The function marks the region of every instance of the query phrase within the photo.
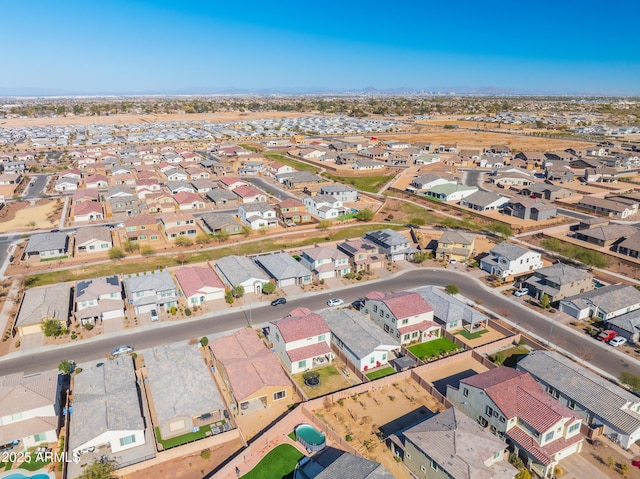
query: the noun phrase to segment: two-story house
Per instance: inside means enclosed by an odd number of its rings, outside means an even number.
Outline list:
[[[325,195],[330,195],[343,202],[355,202],[359,200],[358,191],[357,189],[341,184],[334,184],[330,185],[322,186],[320,190],[320,194]]]
[[[335,197],[330,195],[322,194],[323,195],[309,196],[305,197],[303,201],[307,209],[310,214],[321,219],[334,219],[342,215],[346,214],[347,210],[343,206],[343,202]]]
[[[532,251],[514,244],[506,242],[502,242],[490,250],[489,255],[482,259],[480,263],[481,269],[493,275],[503,279],[516,276],[533,271],[542,267],[543,265],[540,253]]]
[[[149,312],[153,309],[159,309],[168,310],[173,306],[177,306],[177,293],[175,284],[167,269],[160,271],[148,271],[144,273],[127,275],[123,275],[125,288],[126,297],[137,315]]]
[[[257,230],[261,228],[267,228],[276,227],[278,224],[275,208],[267,202],[253,202],[251,203],[243,203],[238,208],[238,218],[252,229]]]
[[[76,282],[75,289],[74,308],[76,321],[82,324],[93,324],[115,318],[120,318],[124,317],[124,302],[122,298],[122,287],[119,279],[117,275],[90,279]]]
[[[179,210],[200,210],[205,209],[205,203],[203,199],[196,193],[184,192],[179,192],[174,195],[174,198]]]
[[[236,195],[242,203],[267,202],[267,195],[262,191],[252,186],[244,185],[236,188],[232,190],[232,193]]]
[[[388,229],[383,229],[369,232],[365,234],[365,240],[378,246],[380,253],[384,254],[388,260],[394,262],[400,260],[410,260],[417,251],[412,245],[408,238],[394,230]]]
[[[32,447],[55,443],[58,439],[58,430],[62,382],[57,370],[45,373],[33,374],[26,376],[22,373],[17,373],[0,376],[0,445],[17,443],[13,452],[24,451]]]
[[[276,204],[275,207],[278,217],[285,225],[289,226],[308,223],[312,221],[311,215],[307,211],[305,204],[300,200],[296,198],[286,198],[286,199]]]
[[[349,257],[341,251],[332,247],[315,247],[315,248],[304,250],[300,257],[300,263],[313,272],[317,279],[321,280],[334,277],[341,277],[350,272],[351,270],[349,262]]]
[[[527,458],[527,466],[542,478],[553,477],[554,468],[562,458],[581,451],[583,439],[580,429],[582,422],[580,416],[548,395],[530,374],[507,367],[500,367],[460,380],[458,387],[448,385],[446,397],[456,407],[498,436],[504,437],[511,446]]]
[[[437,244],[437,248],[435,252],[435,258],[449,262],[450,260],[465,261],[470,258],[475,250],[475,234],[456,231],[445,231],[438,240]]]
[[[612,284],[560,300],[558,309],[577,319],[581,319],[596,318],[602,321],[608,320],[636,310],[640,309],[640,292],[634,286],[621,284]]]
[[[270,322],[269,327],[269,340],[288,373],[294,374],[328,364],[333,360],[334,355],[330,347],[331,331],[324,319],[318,314],[306,308],[301,307],[292,311],[284,318]]]
[[[434,320],[434,311],[419,293],[404,291],[387,294],[375,291],[366,295],[364,299],[364,312],[386,332],[399,340],[402,345],[414,342],[424,342],[439,338],[441,331],[440,327]]]
[[[548,267],[544,267],[535,271],[533,275],[524,282],[524,286],[529,290],[529,294],[535,298],[540,299],[545,293],[551,302],[553,303],[562,299],[583,293],[594,289],[593,276],[586,271],[561,263],[557,263]]]
[[[192,214],[179,212],[176,213],[166,213],[159,216],[159,222],[166,237],[170,240],[174,240],[180,236],[186,236],[194,239],[200,231],[196,225],[196,219]]]
[[[352,271],[357,272],[365,271],[367,272],[382,268],[386,265],[385,255],[381,253],[378,246],[362,239],[355,239],[353,240],[347,240],[337,245],[338,249],[343,252],[349,257],[349,261]]]
[[[161,229],[155,217],[145,213],[129,218],[124,221],[124,230],[121,234],[121,239],[124,241],[148,242],[152,243],[163,239]]]

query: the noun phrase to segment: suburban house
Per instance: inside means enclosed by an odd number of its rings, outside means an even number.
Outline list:
[[[221,233],[230,235],[242,233],[242,227],[237,216],[230,213],[220,212],[218,213],[207,213],[202,215],[201,219],[204,225],[208,228],[210,232],[216,235]]]
[[[96,227],[79,228],[76,234],[75,244],[76,252],[81,253],[107,252],[113,245],[111,232],[107,227],[101,226],[94,226]]]
[[[177,205],[179,210],[199,210],[205,208],[205,202],[198,194],[190,192],[181,192],[174,194],[174,199]]]
[[[454,405],[485,428],[489,427],[491,432],[506,439],[507,443],[519,454],[526,457],[526,466],[543,478],[553,477],[554,469],[562,458],[581,451],[583,438],[580,432],[582,421],[580,415],[556,401],[548,395],[530,374],[503,366],[460,380],[458,387],[447,385],[446,397]]]
[[[88,175],[84,180],[85,188],[105,188],[109,186],[109,181],[107,176],[99,174],[94,174],[92,175]]]
[[[239,178],[235,177],[225,177],[227,176],[220,178],[220,182],[227,190],[231,191],[236,188],[247,184],[248,183],[244,181]]]
[[[425,191],[425,196],[446,202],[453,201],[459,201],[479,191],[478,187],[449,183],[432,187]]]
[[[437,248],[434,257],[448,262],[452,260],[461,261],[465,261],[471,257],[475,250],[475,235],[471,233],[461,232],[453,230],[448,230],[443,233],[437,242]]]
[[[489,177],[489,182],[494,184],[500,187],[513,186],[529,186],[534,183],[534,179],[523,171],[524,172],[507,172],[499,173],[495,175]]]
[[[225,295],[225,287],[219,278],[212,269],[208,267],[189,266],[180,268],[175,271],[175,276],[179,286],[183,293],[188,306],[199,305],[207,301],[220,300],[224,299]]]
[[[593,276],[586,271],[561,263],[557,263],[550,266],[537,269],[532,276],[525,280],[523,284],[529,291],[529,295],[539,300],[545,293],[553,304],[559,300],[581,294],[594,289]]]
[[[522,198],[515,198],[509,201],[504,211],[505,214],[525,220],[544,221],[557,216],[557,208],[554,204],[548,203],[540,199],[537,199],[524,197]]]
[[[572,190],[551,184],[543,183],[537,183],[520,190],[521,194],[532,198],[540,198],[549,201],[554,201],[558,199],[570,198],[574,193]]]
[[[589,183],[593,182],[604,183],[613,183],[617,182],[619,173],[615,168],[611,167],[598,167],[594,168],[585,168],[583,179]]]
[[[388,260],[394,262],[400,260],[410,260],[418,250],[412,246],[410,241],[403,235],[391,229],[384,229],[369,232],[365,234],[365,241],[372,243],[378,247],[380,253],[385,255]]]
[[[286,198],[275,205],[276,212],[279,219],[286,225],[290,226],[296,224],[302,224],[312,222],[312,217],[307,211],[305,204],[300,200],[296,198]]]
[[[640,437],[640,398],[629,391],[555,352],[542,350],[532,352],[518,362],[517,368],[531,375],[547,392],[552,397],[562,405],[567,407],[583,420],[586,425],[593,429],[603,428],[601,432],[626,449],[630,448]]]
[[[387,294],[375,291],[366,295],[364,299],[364,312],[387,333],[400,341],[402,345],[417,342],[424,342],[440,338],[440,326],[433,321],[434,313],[432,308],[419,293],[403,291]]]
[[[259,265],[275,282],[277,286],[282,287],[298,285],[299,286],[311,283],[313,277],[312,272],[299,262],[294,259],[290,254],[281,252],[257,256],[254,259],[255,263]]]
[[[13,452],[22,451],[38,446],[55,443],[58,439],[58,430],[60,410],[60,400],[62,385],[61,377],[56,370],[45,373],[31,374],[26,376],[22,373],[17,373],[0,376],[0,445],[10,444],[14,441],[21,441]]]
[[[208,344],[213,354],[215,366],[232,398],[233,402],[230,406],[243,415],[255,411],[262,410],[283,401],[291,402],[293,398],[293,387],[278,358],[265,345],[258,337],[255,331],[249,328],[243,328],[230,335],[213,340]]]
[[[137,315],[149,312],[153,309],[157,310],[162,309],[166,311],[172,307],[177,305],[177,293],[175,285],[169,272],[166,269],[161,271],[148,271],[144,273],[127,275],[123,275],[126,295],[126,297]]]
[[[377,368],[388,363],[400,349],[400,344],[399,340],[386,333],[364,315],[350,309],[343,308],[339,309],[327,309],[320,313],[328,325],[331,331],[331,342],[335,348],[341,351],[351,365],[360,371]]]
[[[346,471],[348,471],[349,479],[394,479],[395,476],[388,471],[384,466],[374,461],[331,447],[327,447],[311,456],[305,461],[300,461],[294,472],[294,479],[318,479],[343,478]]]
[[[596,289],[564,299],[560,300],[559,310],[568,314],[577,319],[582,319],[595,318],[605,321],[640,308],[640,291],[630,285],[616,284],[606,286]]]
[[[248,225],[251,229],[256,230],[263,228],[270,228],[278,226],[278,222],[275,209],[272,205],[266,202],[254,202],[252,203],[242,203],[238,208],[238,217],[244,224]]]
[[[479,190],[460,200],[459,204],[476,211],[487,211],[500,210],[510,201],[509,198],[487,191]]]
[[[232,207],[236,207],[239,203],[239,197],[231,192],[225,189],[221,188],[213,188],[206,193],[206,198],[210,201],[216,206]]]
[[[195,194],[196,192],[195,187],[190,183],[186,181],[170,181],[165,184],[166,189],[173,195],[176,195],[180,193],[188,193]]]
[[[154,426],[158,428],[160,436],[163,440],[193,432],[195,428],[210,429],[213,423],[226,423],[224,413],[226,409],[225,401],[215,382],[208,365],[200,353],[197,346],[175,343],[155,347],[144,353],[145,372],[144,383],[152,400],[148,402],[154,413]]]
[[[325,182],[326,180],[322,177],[308,171],[295,171],[295,172],[280,174],[276,175],[276,180],[287,188],[292,189],[302,189]]]
[[[15,323],[15,327],[21,336],[32,334],[42,333],[41,323],[46,320],[56,320],[64,329],[69,325],[71,292],[70,286],[66,283],[58,283],[53,285],[26,289],[20,305],[20,309]]]
[[[124,223],[125,229],[122,239],[125,241],[150,242],[157,241],[163,238],[160,226],[156,220],[156,217],[146,214],[139,214],[139,215],[125,219]]]
[[[490,250],[489,255],[481,259],[480,265],[481,269],[493,275],[503,279],[520,275],[541,268],[543,265],[540,253],[528,250],[512,243],[502,242]]]
[[[167,239],[174,240],[182,235],[190,238],[195,238],[200,230],[196,224],[196,218],[190,213],[177,212],[175,213],[164,213],[159,216],[159,223]]]
[[[432,479],[470,479],[474,478],[493,479],[513,479],[519,471],[507,461],[506,444],[456,408],[452,407],[389,437],[389,441],[392,451],[403,460],[404,465],[411,471],[413,477]]]
[[[455,184],[455,181],[449,180],[438,176],[434,174],[426,174],[414,178],[411,183],[411,186],[421,190],[427,190],[434,187],[449,184]]]
[[[618,336],[624,337],[630,344],[636,344],[640,342],[640,310],[635,310],[613,318],[607,321],[607,328],[616,332]]]
[[[608,224],[603,226],[594,226],[590,228],[577,230],[574,234],[574,238],[599,246],[608,248],[622,242],[627,238],[639,233],[637,228],[631,225],[617,224]]]
[[[123,318],[125,305],[122,296],[122,286],[117,274],[112,276],[96,278],[85,280],[77,281],[74,288],[75,294],[74,302],[75,316],[76,320],[81,324],[94,324],[107,320],[117,318]]]
[[[378,246],[362,239],[356,239],[352,240],[347,240],[342,243],[337,244],[337,249],[345,253],[349,258],[349,262],[353,272],[371,271],[382,268],[386,265],[384,254],[381,254]]]
[[[603,214],[607,216],[619,219],[623,219],[638,213],[638,203],[622,202],[608,199],[589,196],[584,196],[576,205],[599,214]]]
[[[152,444],[146,446],[145,422],[141,408],[140,394],[132,358],[126,354],[113,359],[93,364],[83,368],[82,374],[74,375],[73,404],[73,418],[70,422],[69,441],[69,451],[76,454],[87,448],[107,446],[101,453],[105,457],[116,460],[120,466],[137,462],[155,456],[155,450]],[[139,447],[138,453],[126,452]]]
[[[235,287],[242,286],[247,293],[262,294],[262,285],[270,281],[269,276],[253,262],[248,257],[232,255],[218,259],[215,264],[215,269],[224,283],[229,289]]]
[[[54,185],[54,190],[58,192],[74,191],[78,189],[79,179],[75,178],[63,178],[65,177],[57,179]]]
[[[470,306],[435,286],[427,286],[416,290],[428,304],[432,307],[434,320],[446,331],[452,331],[464,328],[468,325],[470,332],[482,328],[486,328],[488,323],[488,317]]]
[[[263,203],[267,201],[267,195],[262,191],[252,186],[244,185],[236,188],[231,191],[238,197],[242,203],[250,203],[261,202]]]
[[[104,215],[103,208],[101,203],[88,201],[76,205],[72,205],[71,220],[77,222],[101,220],[104,219]]]
[[[349,257],[344,253],[338,249],[326,246],[304,250],[300,256],[300,263],[313,272],[318,280],[336,277],[342,277],[351,271],[349,261]]]
[[[269,340],[273,345],[274,350],[289,373],[294,374],[328,364],[334,359],[334,354],[330,349],[331,332],[329,327],[322,316],[306,308],[297,308],[289,313],[285,318],[269,322]]]
[[[37,257],[41,260],[46,260],[52,258],[66,257],[69,253],[69,237],[67,233],[63,232],[48,232],[42,233],[31,234],[24,252],[26,259],[30,259]]]
[[[640,232],[636,232],[625,239],[616,246],[616,251],[620,254],[632,257],[637,259],[640,258]]]
[[[359,201],[358,190],[352,187],[346,185],[338,184],[334,184],[330,185],[322,186],[320,190],[320,195],[330,195],[343,202],[354,202]]]
[[[343,205],[342,201],[331,195],[321,194],[322,195],[310,196],[305,197],[303,201],[306,207],[308,213],[321,219],[333,219],[338,217],[347,213],[347,209]]]

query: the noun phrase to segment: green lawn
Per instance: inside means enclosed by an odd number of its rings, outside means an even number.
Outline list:
[[[521,358],[525,356],[531,352],[527,347],[523,346],[516,346],[500,351],[499,351],[490,357],[492,361],[500,363],[505,366],[511,367],[515,367],[517,363]]]
[[[276,153],[264,153],[263,157],[264,156],[271,159],[294,168],[301,171],[308,171],[314,173],[318,173],[321,168],[299,161],[295,160],[288,156]]]
[[[294,431],[292,431],[292,432],[288,434],[288,436],[291,440],[296,441],[296,436]]]
[[[463,337],[467,339],[467,340],[471,340],[476,339],[480,337],[484,334],[488,332],[488,331],[489,330],[485,329],[471,333],[465,329],[463,329],[453,334],[464,336]]]
[[[31,462],[24,462],[20,464],[19,468],[24,469],[30,471],[35,471],[43,468],[47,466],[51,461],[46,461],[38,460],[38,455],[34,452],[30,453]],[[43,457],[45,456],[40,456]]]
[[[323,176],[333,181],[351,185],[356,189],[374,193],[377,193],[382,186],[395,177],[395,175],[380,175],[368,176],[346,177],[337,176],[327,173],[323,173]]]
[[[304,456],[294,447],[287,444],[281,444],[272,450],[248,473],[242,476],[243,479],[292,479],[294,471],[298,461]]]
[[[456,350],[458,347],[451,341],[446,338],[440,338],[438,339],[418,344],[408,347],[408,350],[412,352],[417,357],[420,359],[434,357],[444,352]]]
[[[4,469],[5,471],[9,471],[12,467],[13,466],[13,462],[7,458],[7,462],[5,464]]]
[[[389,366],[366,374],[366,375],[370,380],[374,380],[380,378],[390,375],[394,374],[396,372],[393,368]]]
[[[206,436],[207,432],[211,433],[211,426],[201,426],[198,432],[193,432],[189,433],[179,436],[164,440],[161,437],[160,431],[159,427],[155,427],[156,436],[158,441],[158,443],[162,445],[164,450],[198,440],[202,439]]]

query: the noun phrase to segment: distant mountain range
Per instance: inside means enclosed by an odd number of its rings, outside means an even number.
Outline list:
[[[530,96],[534,95],[547,96],[616,96],[600,92],[579,92],[532,90],[522,90],[492,86],[480,87],[447,86],[419,89],[405,87],[381,89],[371,86],[359,89],[334,89],[319,87],[246,89],[236,88],[214,88],[194,87],[176,90],[158,91],[147,90],[141,91],[80,91],[49,88],[13,87],[0,87],[0,97],[90,97],[119,96],[184,96],[229,95],[248,96],[252,95],[265,96],[290,95],[349,95],[356,96],[360,95],[381,96],[433,96],[450,95],[477,96]]]

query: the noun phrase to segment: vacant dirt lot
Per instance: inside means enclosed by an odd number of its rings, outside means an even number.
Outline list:
[[[0,233],[27,231],[33,229],[47,229],[55,226],[60,217],[59,208],[61,207],[54,198],[47,200],[39,200],[33,207],[28,203],[23,202],[15,203],[8,203],[7,206],[0,211]],[[32,222],[36,224],[29,224]]]

